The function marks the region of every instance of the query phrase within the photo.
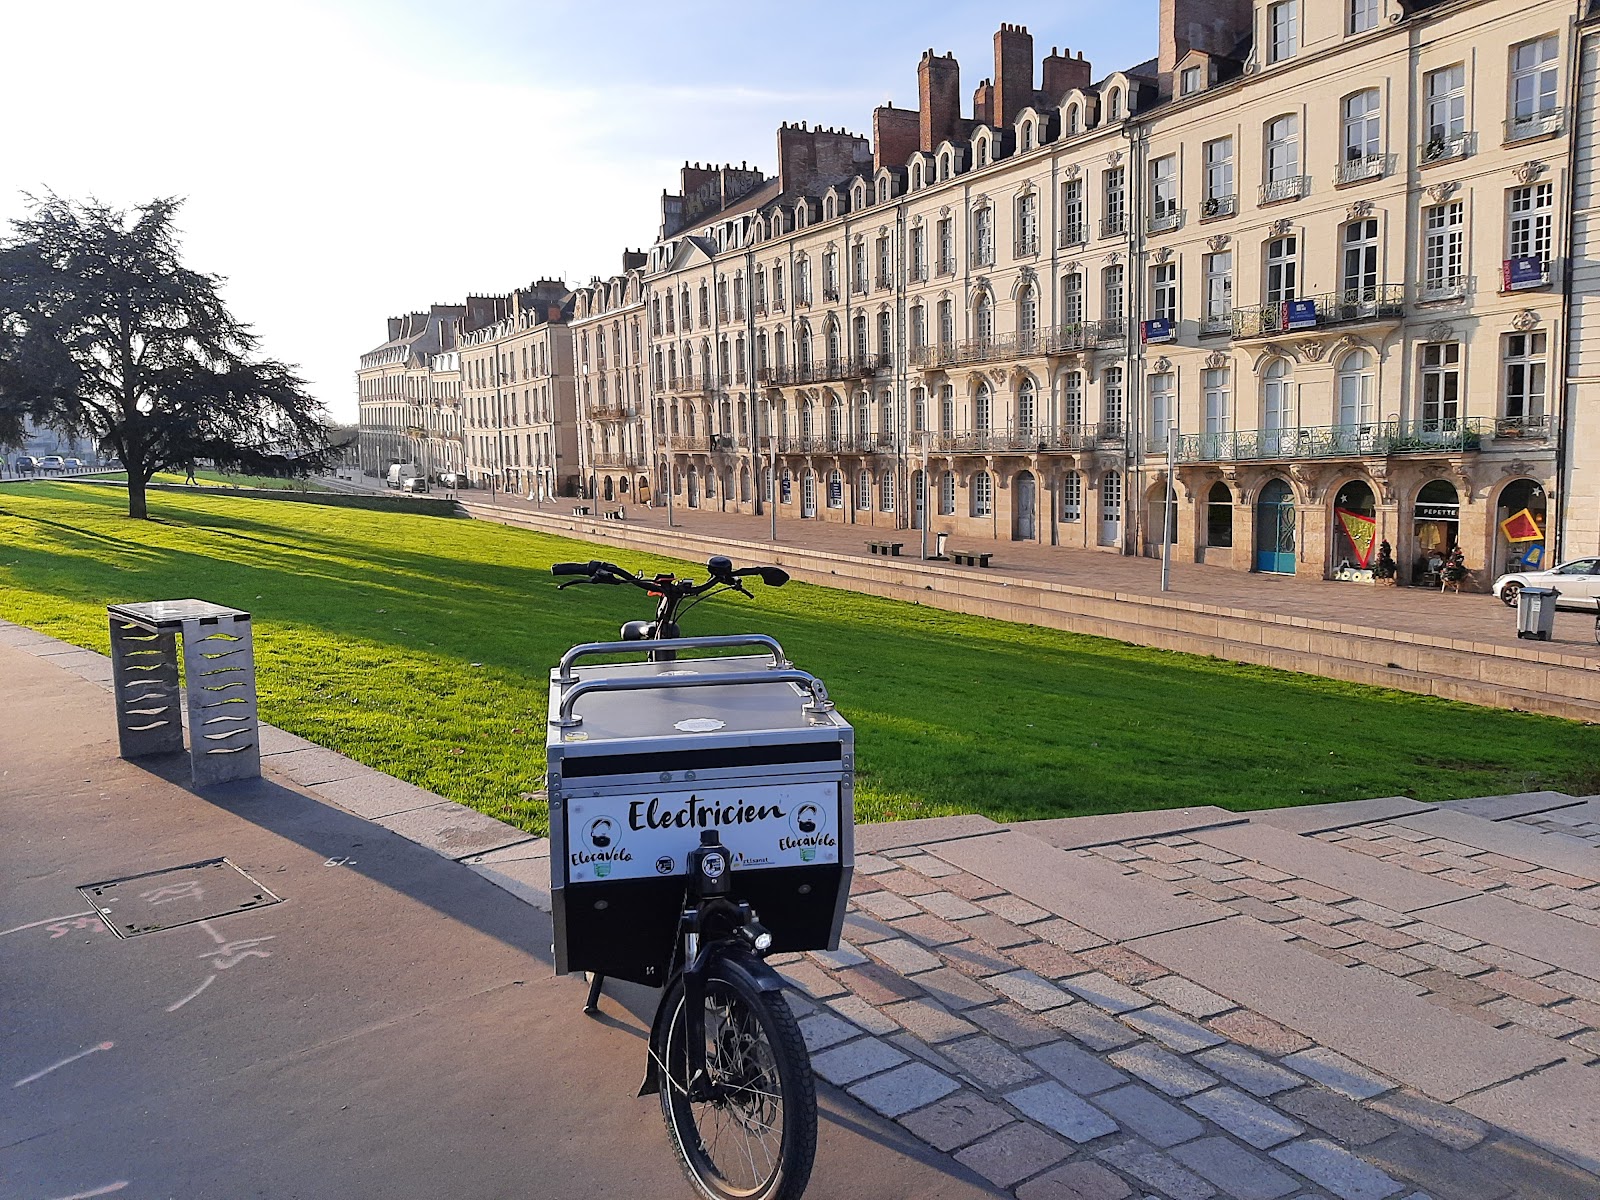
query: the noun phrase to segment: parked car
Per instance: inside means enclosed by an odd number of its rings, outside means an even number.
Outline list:
[[[425,477],[419,475],[405,477],[400,485],[403,491],[411,493],[428,493],[428,483]]]
[[[1491,592],[1509,606],[1516,606],[1518,595],[1524,587],[1555,588],[1560,594],[1556,607],[1563,609],[1600,610],[1600,558],[1584,558],[1566,563],[1544,571],[1529,571],[1509,573],[1495,580]]]
[[[12,466],[17,474],[31,474],[38,470],[37,460],[31,455],[17,455]]]
[[[470,488],[470,480],[466,474],[458,472],[444,472],[439,475],[439,482],[442,487],[459,490]]]
[[[65,459],[59,455],[46,455],[38,458],[38,470],[47,473],[59,473],[65,470]]]
[[[84,468],[85,464],[81,459],[74,457],[69,457],[65,459],[65,467],[70,470],[80,470]]]

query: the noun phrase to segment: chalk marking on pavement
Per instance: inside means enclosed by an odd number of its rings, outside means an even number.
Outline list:
[[[12,1088],[18,1088],[35,1081],[61,1068],[97,1052],[110,1050],[115,1046],[113,1041],[105,1041],[61,1060],[31,1075],[25,1077],[13,1083]]]
[[[175,1012],[197,997],[217,978],[213,972],[201,985],[188,995],[173,1004],[168,1006],[165,1011],[169,1013]]]
[[[0,937],[34,928],[81,917],[92,917],[100,915],[96,909],[90,911],[71,914],[50,918],[11,928],[0,932]]]
[[[223,944],[227,941],[226,937],[212,928],[209,919],[205,919],[198,922],[199,927],[205,930],[217,944]]]
[[[56,1198],[56,1200],[87,1200],[121,1191],[129,1186],[129,1181],[123,1180],[92,1190],[72,1194],[68,1196]]]

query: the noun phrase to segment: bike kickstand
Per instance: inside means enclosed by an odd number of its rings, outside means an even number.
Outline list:
[[[592,973],[588,995],[582,1011],[588,1015],[594,1015],[598,1013],[598,1003],[605,980],[604,975],[597,973]]]

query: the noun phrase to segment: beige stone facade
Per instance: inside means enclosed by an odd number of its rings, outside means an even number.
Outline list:
[[[878,109],[872,141],[838,131],[783,127],[775,179],[732,168],[686,167],[647,266],[656,446],[671,457],[674,499],[690,508],[759,509],[775,451],[778,505],[791,516],[947,532],[959,540],[1019,540],[1154,555],[1161,548],[1168,437],[1176,464],[1172,530],[1179,557],[1245,569],[1361,579],[1380,541],[1390,542],[1404,582],[1429,574],[1430,558],[1460,544],[1479,586],[1528,551],[1503,537],[1501,522],[1526,508],[1550,535],[1561,529],[1560,445],[1594,478],[1582,434],[1584,395],[1566,393],[1567,343],[1582,337],[1567,308],[1574,132],[1588,116],[1573,102],[1581,15],[1570,0],[1447,0],[1441,3],[1166,0],[1158,59],[1095,79],[1080,53],[1047,55],[1036,87],[1031,37],[1013,25],[997,33],[995,73],[962,116],[955,60],[928,53],[919,66],[919,110]],[[1595,518],[1573,515],[1571,552],[1593,547]]]
[[[505,491],[540,500],[575,495],[579,491],[578,422],[576,413],[570,291],[562,282],[545,280],[494,301],[498,318],[461,336],[460,361],[465,427],[465,462],[473,486]]]
[[[429,311],[390,319],[387,342],[362,356],[357,374],[359,422],[358,447],[360,466],[368,476],[384,477],[390,465],[413,462],[431,480],[463,469],[463,424],[457,335],[468,311],[462,306],[435,306]]]
[[[581,433],[577,443],[583,494],[607,505],[646,504],[651,500],[654,457],[650,443],[646,321],[646,287],[642,272],[643,255],[630,252],[624,256],[624,273],[575,290],[572,329],[575,351],[577,399]]]

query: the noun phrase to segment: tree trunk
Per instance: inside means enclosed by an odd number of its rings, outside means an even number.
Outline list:
[[[146,478],[134,471],[128,471],[128,514],[131,519],[148,519],[146,496]]]

